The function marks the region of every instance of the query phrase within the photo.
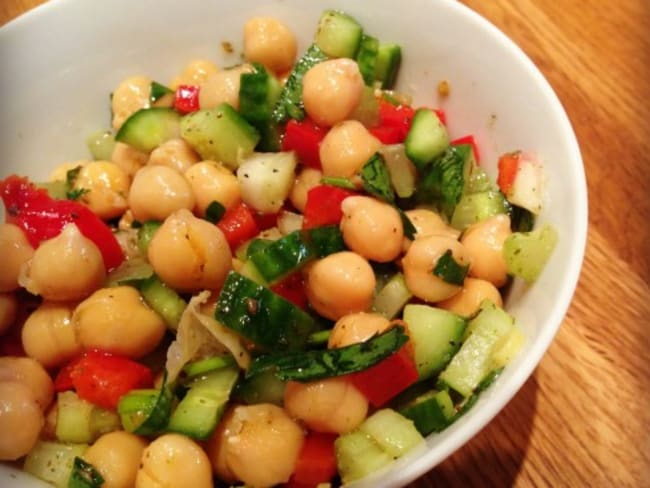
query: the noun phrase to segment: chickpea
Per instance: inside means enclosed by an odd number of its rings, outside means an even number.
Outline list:
[[[168,217],[152,238],[147,251],[149,261],[157,275],[170,286],[181,291],[196,291],[206,289],[218,289],[223,283],[232,263],[232,255],[227,241],[220,229],[211,223],[196,217],[188,210],[179,210]]]
[[[366,259],[353,252],[344,251],[332,254],[313,263],[309,269],[306,282],[306,293],[311,306],[321,315],[332,320],[336,320],[347,314],[368,310],[372,303],[372,299],[376,281],[372,268]]]
[[[239,98],[240,78],[242,74],[253,72],[252,66],[247,64],[242,65],[214,73],[208,76],[203,84],[199,93],[199,106],[203,109],[213,108],[224,102],[230,104],[234,109],[239,109]]]
[[[76,337],[74,328],[71,319],[74,308],[74,304],[59,302],[51,302],[45,301],[27,318],[22,329],[22,343],[27,355],[36,360],[46,368],[53,368],[61,365],[79,354],[82,348]]]
[[[49,176],[49,181],[53,182],[56,181],[67,181],[67,177],[68,171],[84,166],[90,162],[89,160],[76,160],[78,161],[66,162],[62,163],[57,166],[52,171]]]
[[[81,167],[72,187],[78,190],[85,190],[78,200],[87,206],[102,219],[111,219],[121,215],[127,210],[127,195],[129,191],[130,179],[126,172],[117,165],[109,161],[92,161]]]
[[[143,167],[136,173],[131,186],[128,198],[129,206],[135,219],[144,222],[150,220],[163,220],[177,210],[182,209],[191,210],[195,204],[195,199],[189,182],[177,171],[168,167],[155,165]]]
[[[82,235],[75,224],[67,224],[59,235],[42,243],[34,253],[33,257],[21,268],[19,283],[31,293],[41,295],[45,300],[60,301],[73,301],[82,299],[103,285],[106,274],[102,254],[94,243]]]
[[[151,85],[151,79],[141,76],[135,76],[123,80],[113,92],[111,99],[111,105],[113,116],[112,125],[114,129],[119,129],[126,120],[134,113],[140,109],[148,107],[150,103]]]
[[[443,218],[437,213],[428,209],[421,208],[417,209],[407,210],[405,213],[415,228],[416,230],[415,239],[432,235],[447,235],[457,240],[461,232],[447,224]],[[405,238],[403,249],[405,252],[411,244],[411,240]]]
[[[131,178],[133,178],[137,171],[147,163],[150,154],[138,150],[122,142],[116,142],[111,157],[111,161],[118,166]]]
[[[148,307],[137,290],[130,285],[99,289],[76,307],[72,316],[72,321],[80,344],[86,349],[91,349],[95,348],[127,356],[133,358],[139,358],[154,350],[164,335],[166,328],[164,321],[158,314]]]
[[[341,434],[349,432],[358,426],[366,417],[368,410],[368,399],[346,379],[339,377],[334,377],[306,383],[288,382],[284,394],[284,405],[289,415],[304,422],[310,429],[319,432],[331,432]]]
[[[364,82],[356,62],[350,59],[340,58],[324,61],[317,64],[306,72],[303,78],[303,100],[305,109],[310,118],[322,126],[332,126],[348,118],[356,108],[361,100],[364,88]]]
[[[451,250],[453,258],[461,265],[467,265],[471,261],[465,248],[456,240],[446,235],[433,235],[416,239],[411,245],[402,261],[404,276],[408,289],[417,297],[428,302],[437,302],[450,297],[460,291],[460,286],[448,283],[433,274],[433,270],[438,260],[446,251]]]
[[[198,444],[187,437],[179,434],[164,434],[153,441],[143,451],[140,467],[137,472],[135,484],[135,488],[161,488],[187,486],[195,488],[213,488],[210,462],[205,452]]]
[[[303,429],[281,408],[273,404],[263,403],[247,406],[236,406],[227,412],[217,430],[208,442],[208,451],[216,475],[227,481],[241,480],[248,485],[258,488],[270,487],[288,481],[293,471],[304,440]]]
[[[391,325],[389,320],[378,313],[361,312],[345,315],[338,319],[333,328],[328,341],[328,348],[338,348],[353,344],[364,342],[373,336],[387,330]]]
[[[510,220],[509,215],[501,214],[489,218],[472,225],[464,232],[461,241],[472,261],[472,267],[469,272],[470,276],[488,281],[498,287],[503,286],[507,280],[507,267],[503,253],[503,246],[506,239],[511,233]]]
[[[499,307],[503,306],[502,298],[497,288],[491,283],[487,281],[468,277],[464,280],[463,288],[457,293],[451,297],[436,304],[437,307],[445,309],[465,317],[471,317],[479,310],[481,302],[487,298]]]
[[[17,318],[18,306],[18,301],[15,294],[10,292],[0,292],[0,336],[6,332],[13,324]]]
[[[177,87],[181,85],[194,85],[201,86],[210,75],[218,72],[219,68],[211,61],[199,59],[189,63],[180,74],[171,81],[169,86],[172,90],[176,90]]]
[[[290,193],[289,198],[293,206],[301,212],[303,212],[305,207],[309,190],[319,185],[323,175],[320,170],[308,167],[304,167],[296,177]]]
[[[185,140],[178,138],[174,138],[164,142],[151,152],[147,164],[150,165],[158,165],[167,166],[181,173],[185,173],[191,166],[199,162],[200,158]]]
[[[241,193],[239,183],[234,173],[227,168],[220,164],[212,161],[204,161],[194,165],[185,172],[185,177],[189,182],[195,197],[196,208],[200,216],[204,216],[207,208],[212,202],[217,201],[227,209],[231,208],[238,204],[241,200]]]
[[[16,460],[26,455],[34,446],[38,440],[41,429],[44,423],[44,414],[35,400],[32,391],[24,384],[14,381],[0,381],[0,461]]]
[[[287,71],[292,67],[297,51],[297,40],[289,28],[277,19],[268,17],[254,17],[244,24],[244,57],[251,62],[259,62],[275,73],[282,73]]]
[[[136,435],[123,431],[115,431],[103,435],[91,446],[87,449],[83,456],[85,460],[94,466],[104,478],[103,488],[130,488],[135,485],[136,477],[143,451],[146,447],[146,442]]]
[[[347,120],[337,124],[330,129],[320,144],[319,155],[325,176],[350,177],[356,174],[369,159],[381,147],[381,142],[370,133],[358,120]]]
[[[7,292],[17,290],[20,286],[18,280],[21,267],[33,257],[34,250],[22,229],[13,224],[7,223],[0,223],[0,256],[2,256],[2,271],[0,274],[0,292]]]
[[[401,252],[404,235],[401,218],[398,212],[393,206],[368,196],[352,196],[343,200],[341,207],[343,215],[340,225],[344,240],[350,249],[367,259],[379,262],[389,262],[398,257]]]
[[[0,382],[8,381],[21,383],[28,387],[40,409],[43,411],[51,404],[54,393],[54,389],[52,380],[47,372],[40,363],[33,359],[24,357],[4,356],[0,358]]]

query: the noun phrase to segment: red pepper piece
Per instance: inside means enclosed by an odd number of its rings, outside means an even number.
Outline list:
[[[320,143],[328,132],[314,123],[311,119],[306,118],[302,121],[290,120],[286,125],[284,137],[282,141],[282,151],[295,151],[298,161],[307,166],[321,170],[319,151]]]
[[[153,375],[150,369],[143,365],[126,357],[97,350],[90,350],[61,369],[54,382],[57,391],[63,391],[71,386],[75,389],[79,397],[95,405],[108,409],[116,409],[121,397],[133,389],[151,387],[153,383]]]
[[[25,233],[31,245],[36,248],[43,241],[57,236],[67,223],[74,223],[82,234],[97,246],[103,257],[105,268],[109,271],[120,265],[124,259],[124,254],[110,227],[106,224],[89,209],[79,202],[68,200],[53,200],[45,190],[38,188],[26,178],[12,175],[0,181],[0,194],[7,210],[6,215],[6,221],[20,227]]]
[[[519,169],[521,152],[518,151],[504,154],[499,158],[498,165],[498,171],[497,184],[502,192],[507,195],[514,182]]]
[[[233,251],[240,245],[247,240],[257,235],[260,231],[255,219],[253,212],[243,203],[239,204],[227,210],[221,219],[217,224],[218,228],[223,232],[230,246]]]
[[[475,139],[473,135],[466,135],[468,136],[461,137],[451,141],[450,145],[462,145],[464,144],[471,145],[474,156],[477,163],[480,163],[480,158],[478,148]]]
[[[308,302],[304,287],[304,281],[301,272],[295,272],[270,287],[271,290],[302,309],[306,309]]]
[[[350,374],[350,380],[355,387],[362,392],[373,406],[380,407],[399,393],[417,381],[419,376],[414,361],[407,347],[402,347],[401,349],[370,368],[359,372]]]
[[[376,127],[369,128],[369,132],[375,137],[383,144],[387,145],[392,144],[398,144],[404,141],[405,137],[402,129],[398,127],[384,126],[380,126]]]
[[[299,455],[294,472],[286,488],[293,488],[314,487],[321,483],[325,483],[332,479],[337,473],[337,469],[334,446],[337,435],[329,433],[309,432],[306,437]]]
[[[174,106],[175,110],[182,114],[194,112],[199,110],[199,100],[200,86],[192,85],[181,85],[176,89],[174,101]]]
[[[341,203],[346,198],[350,196],[356,195],[356,193],[345,189],[329,185],[318,185],[308,191],[307,198],[303,214],[303,228],[306,229],[328,225],[334,225],[339,223],[342,217]]]

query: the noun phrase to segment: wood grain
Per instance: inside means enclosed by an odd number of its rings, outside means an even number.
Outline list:
[[[590,227],[584,267],[575,297],[556,340],[532,377],[505,409],[473,440],[431,472],[411,485],[415,488],[440,486],[595,487],[650,487],[650,285],[650,122],[650,3],[646,0],[622,0],[610,3],[599,0],[565,0],[558,2],[539,0],[463,0],[466,4],[490,20],[525,50],[549,80],[564,105],[575,128],[583,153],[590,199]],[[3,0],[0,4],[0,25],[38,4],[42,0]]]

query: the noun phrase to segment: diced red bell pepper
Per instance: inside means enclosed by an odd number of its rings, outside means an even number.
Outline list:
[[[380,407],[399,393],[417,381],[419,376],[413,359],[408,347],[402,347],[401,349],[370,368],[349,375],[350,380],[357,389],[362,392],[373,406]]]
[[[253,213],[243,202],[227,210],[217,224],[217,226],[224,234],[230,246],[233,251],[240,245],[247,240],[255,236],[260,232]]]
[[[446,125],[447,121],[446,120],[446,113],[441,109],[432,109],[436,114],[443,125]]]
[[[308,302],[304,286],[304,281],[301,272],[295,272],[276,283],[270,286],[271,290],[302,309],[306,309]]]
[[[55,389],[59,392],[73,388],[82,399],[106,409],[116,409],[121,397],[133,389],[151,387],[153,383],[153,375],[151,370],[145,366],[126,357],[97,350],[91,350],[85,352],[60,370],[54,382]]]
[[[199,110],[199,100],[200,86],[194,85],[181,85],[176,89],[174,101],[174,106],[175,110],[182,114],[194,112]]]
[[[343,214],[341,208],[341,204],[344,199],[350,196],[356,195],[356,193],[339,187],[328,185],[318,185],[308,191],[307,198],[303,214],[303,228],[306,229],[328,225],[335,225],[339,223]]]
[[[292,119],[286,124],[284,136],[282,142],[282,151],[295,151],[298,161],[307,166],[321,170],[319,151],[320,144],[328,131],[316,125],[310,118],[306,118],[301,121]]]
[[[403,142],[410,128],[415,111],[412,107],[405,105],[394,105],[384,100],[380,100],[379,105],[379,124],[377,127],[370,129],[370,132],[384,144],[394,144]]]
[[[383,144],[387,145],[394,144],[398,144],[404,141],[405,137],[402,128],[398,127],[384,126],[380,126],[376,127],[369,128],[369,132],[375,137]]]
[[[468,135],[456,139],[451,141],[451,145],[461,145],[466,144],[471,146],[477,164],[480,163],[480,157],[477,144],[473,135]]]
[[[337,435],[330,433],[310,432],[307,435],[305,439],[296,464],[294,472],[286,488],[301,488],[314,487],[321,483],[325,483],[331,480],[337,474],[337,469],[334,445]]]
[[[277,225],[278,213],[263,213],[255,212],[253,216],[254,216],[255,221],[260,232],[261,231],[266,230],[273,227]]]
[[[105,267],[109,271],[120,265],[124,259],[124,254],[110,227],[106,224],[87,207],[76,201],[52,199],[44,189],[39,189],[26,178],[12,175],[0,181],[0,194],[6,208],[6,221],[20,227],[33,247],[37,247],[43,241],[57,236],[67,223],[74,223],[82,234],[97,246],[102,255]]]
[[[500,189],[504,194],[508,194],[515,180],[519,168],[521,152],[519,151],[504,154],[499,158],[498,165],[498,172],[497,183]]]

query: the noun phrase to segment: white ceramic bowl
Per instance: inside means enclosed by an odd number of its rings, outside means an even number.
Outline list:
[[[587,203],[585,179],[579,148],[569,120],[551,87],[526,55],[495,27],[463,5],[451,0],[376,0],[371,2],[336,0],[236,0],[114,0],[110,2],[92,2],[81,0],[54,0],[0,28],[0,84],[3,90],[3,107],[0,113],[0,177],[15,172],[43,180],[56,163],[86,157],[85,136],[109,125],[109,93],[127,75],[144,74],[161,81],[168,80],[190,60],[199,57],[215,59],[220,66],[237,63],[237,55],[224,55],[220,42],[229,41],[241,48],[242,26],[248,18],[259,13],[282,18],[300,38],[299,53],[305,49],[312,38],[319,15],[325,8],[341,8],[356,17],[371,34],[403,45],[404,58],[398,89],[414,93],[416,103],[446,109],[451,136],[476,135],[484,166],[494,177],[498,154],[519,148],[537,153],[544,161],[548,178],[544,210],[539,220],[553,223],[560,236],[558,245],[539,281],[528,288],[517,282],[507,300],[507,309],[516,316],[528,339],[521,353],[469,413],[444,432],[427,438],[426,447],[417,450],[382,472],[353,485],[360,488],[402,486],[427,472],[474,436],[505,406],[534,370],[560,326],[575,289],[582,262],[587,230]],[[450,81],[451,94],[444,102],[436,99],[436,84],[442,79]],[[0,466],[0,487],[17,486],[6,467]],[[31,486],[21,479],[20,486]]]

